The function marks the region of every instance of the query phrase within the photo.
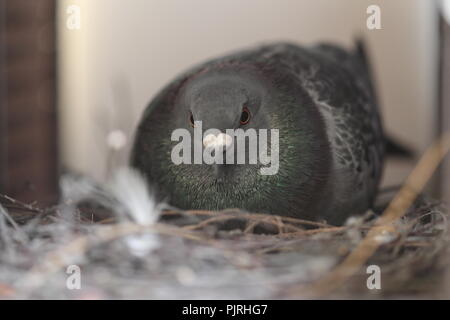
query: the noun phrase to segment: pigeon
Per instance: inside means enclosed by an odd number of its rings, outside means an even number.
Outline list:
[[[373,206],[382,173],[384,152],[384,135],[368,62],[362,43],[358,42],[351,50],[333,44],[323,43],[305,46],[285,42],[262,45],[222,56],[196,66],[180,75],[161,90],[146,108],[136,131],[130,164],[140,171],[157,191],[158,197],[178,208],[185,210],[201,209],[218,211],[230,208],[238,208],[248,212],[270,214],[326,222],[336,225],[343,224],[349,216],[364,213]],[[278,167],[275,174],[261,174],[262,163],[174,163],[172,156],[173,148],[178,142],[170,139],[174,130],[181,129],[193,134],[199,122],[204,130],[215,129],[219,133],[203,139],[203,149],[209,143],[221,145],[226,151],[230,141],[226,130],[254,130],[259,134],[264,129],[278,132],[278,142],[268,144],[268,151],[278,151]]]

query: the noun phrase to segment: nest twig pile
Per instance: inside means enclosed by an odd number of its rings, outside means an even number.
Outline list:
[[[187,298],[233,299],[240,298],[301,298],[310,297],[312,286],[337,265],[361,242],[374,225],[378,212],[369,212],[363,216],[351,218],[345,226],[336,226],[293,218],[247,213],[235,209],[222,212],[164,210],[158,223],[148,226],[117,221],[112,217],[95,221],[98,212],[105,213],[105,208],[85,204],[77,207],[75,218],[69,219],[62,215],[64,205],[44,210],[18,202],[10,198],[2,197],[3,211],[0,217],[0,298],[68,298],[85,299],[131,298],[166,299]],[[379,265],[381,272],[381,289],[368,290],[366,267],[362,268],[330,296],[341,297],[442,297],[446,295],[444,281],[448,241],[447,219],[448,213],[442,205],[420,197],[403,217],[396,223],[394,231],[385,233],[379,238],[380,247],[365,265]],[[155,235],[158,243],[152,251],[144,255],[137,254],[128,248],[123,239],[146,234]],[[66,272],[69,265],[78,265],[81,270],[81,290],[70,290],[66,282],[70,275]],[[380,198],[382,208],[386,201]]]

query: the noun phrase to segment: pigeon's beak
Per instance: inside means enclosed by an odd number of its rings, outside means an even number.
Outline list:
[[[213,148],[217,150],[221,150],[225,151],[232,145],[233,139],[230,135],[223,133],[221,133],[217,135],[211,134],[206,135],[203,140],[203,144],[205,148]]]
[[[203,144],[206,149],[212,149],[216,152],[223,152],[225,153],[227,149],[231,147],[233,143],[233,139],[230,135],[223,133],[219,133],[218,135],[210,134],[206,135],[203,140]],[[214,164],[214,172],[217,178],[218,179],[222,179],[224,174],[224,165],[218,164]]]

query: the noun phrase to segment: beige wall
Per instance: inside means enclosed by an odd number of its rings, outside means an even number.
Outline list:
[[[356,35],[364,34],[369,44],[379,85],[378,89],[388,130],[400,138],[422,150],[431,139],[435,83],[434,76],[435,53],[433,48],[435,39],[433,9],[435,1],[421,0],[371,1],[357,0],[157,0],[59,0],[60,78],[61,155],[65,165],[72,169],[91,174],[98,178],[104,177],[105,157],[103,132],[105,123],[124,127],[134,125],[143,109],[158,89],[184,69],[207,58],[243,47],[273,40],[291,40],[303,44],[323,40],[332,40],[349,46]],[[366,30],[366,9],[369,4],[379,4],[382,10],[382,30]],[[71,31],[65,27],[66,7],[70,4],[80,5],[82,16],[81,30]],[[111,110],[116,110],[116,120],[111,116]]]

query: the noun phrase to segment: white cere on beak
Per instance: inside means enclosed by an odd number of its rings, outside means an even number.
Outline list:
[[[225,150],[230,147],[233,141],[233,139],[230,135],[223,133],[221,133],[217,135],[211,134],[206,135],[203,140],[203,144],[205,148],[223,148],[223,150]]]

